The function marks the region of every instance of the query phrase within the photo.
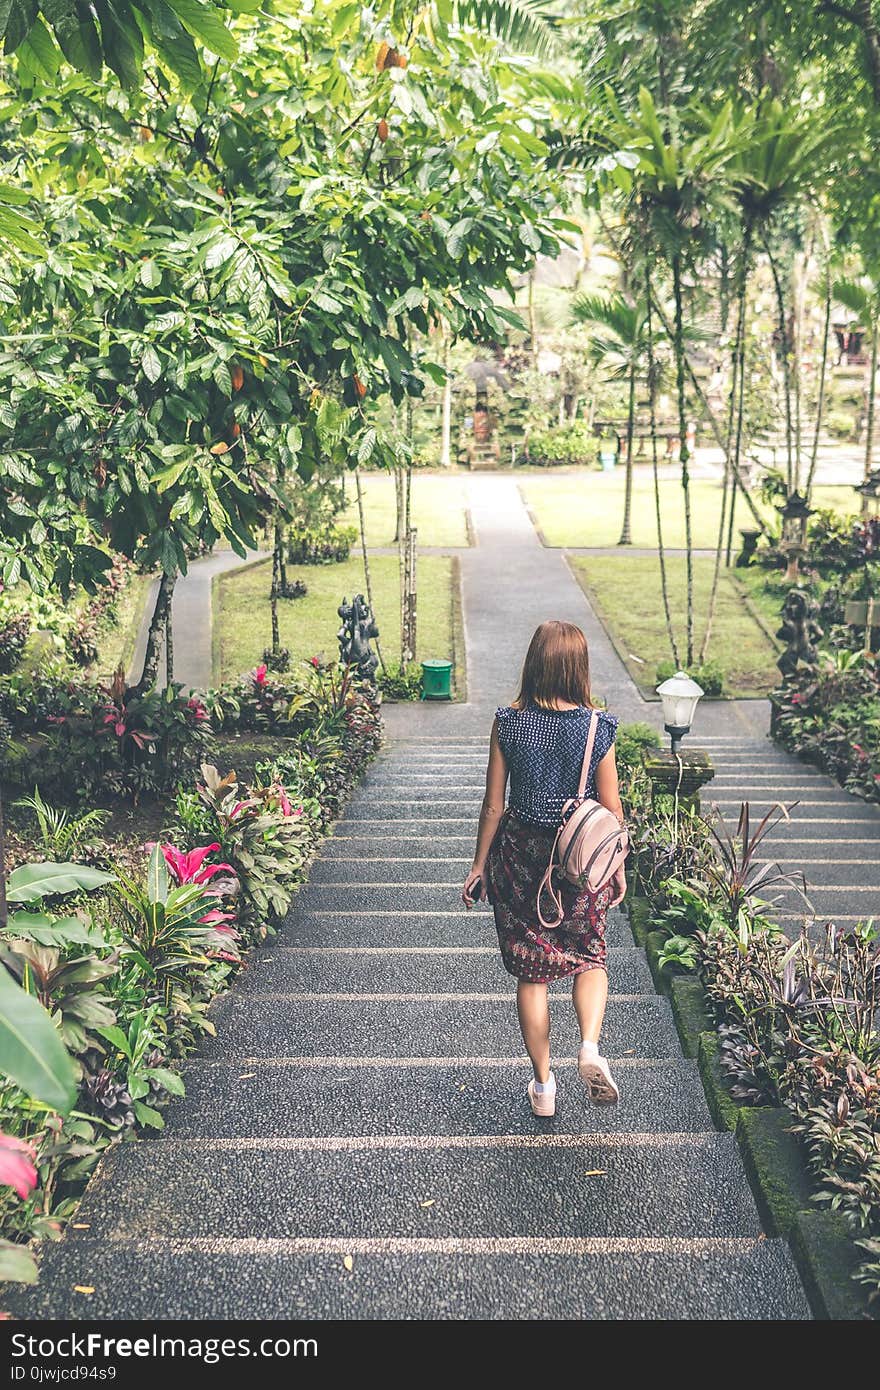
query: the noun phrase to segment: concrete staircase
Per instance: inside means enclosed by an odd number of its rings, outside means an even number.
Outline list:
[[[619,1109],[589,1108],[574,1072],[576,1028],[567,992],[554,986],[552,1007],[560,1104],[554,1121],[535,1120],[524,1097],[528,1074],[513,1008],[513,983],[500,965],[490,911],[463,912],[457,894],[470,857],[485,755],[483,739],[442,744],[398,744],[382,755],[319,860],[286,929],[214,1012],[219,1035],[186,1069],[187,1097],[171,1106],[163,1138],[114,1148],[88,1189],[75,1229],[43,1254],[41,1283],[6,1300],[17,1314],[59,1318],[307,1317],[328,1318],[802,1319],[810,1315],[785,1243],[764,1237],[732,1136],[713,1131],[694,1064],[682,1057],[667,1002],[654,994],[644,958],[620,913],[609,924],[611,997],[604,1043],[623,1090]]]
[[[851,795],[821,771],[795,758],[766,739],[717,735],[693,740],[708,751],[716,768],[716,777],[703,791],[703,812],[715,805],[732,830],[736,825],[742,800],[749,800],[753,829],[775,801],[793,807],[790,822],[783,822],[764,843],[762,857],[777,860],[786,871],[805,873],[815,935],[821,932],[822,924],[831,919],[844,928],[867,918],[880,916],[880,808]],[[805,914],[804,902],[795,894],[785,893],[773,914],[787,931],[796,931]]]

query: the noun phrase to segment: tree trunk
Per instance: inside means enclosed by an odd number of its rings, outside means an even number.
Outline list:
[[[700,664],[706,661],[714,621],[720,577],[722,554],[724,550],[725,527],[732,472],[730,458],[735,424],[738,384],[743,367],[742,352],[744,329],[745,295],[743,291],[737,294],[737,318],[733,352],[726,438],[727,444],[722,491],[721,508],[712,582],[706,618],[706,623],[699,655]],[[733,495],[730,499],[730,530],[728,534],[728,558],[730,552],[732,527],[735,505],[735,479]],[[746,277],[743,273],[739,285],[740,290]]]
[[[653,347],[652,290],[649,261],[645,260],[647,355],[650,428],[658,546],[658,558],[661,580],[661,591],[668,637],[676,667],[681,666],[671,613],[665,552],[663,540],[658,461],[656,406],[657,383]]]
[[[362,486],[359,468],[355,470],[358,509],[361,537],[363,563],[368,602],[374,618],[377,618],[373,600],[371,576],[368,553],[366,542]],[[387,672],[378,637],[375,639],[376,650],[383,673]]]
[[[446,374],[443,386],[442,401],[441,430],[441,451],[440,462],[442,467],[449,467],[452,463],[451,441],[452,437],[452,380],[450,368],[451,358],[451,346],[448,329],[444,328],[443,335],[444,342],[443,355],[443,363]]]
[[[708,402],[704,391],[689,361],[685,357],[685,369],[695,397],[700,405],[703,417],[708,425],[719,448],[724,452],[725,446],[724,438]],[[766,523],[754,502],[738,467],[734,466],[734,476],[737,481],[757,527],[762,533],[766,531]],[[672,328],[667,319],[661,304],[654,298],[652,305],[668,337],[672,338]]]
[[[626,444],[625,486],[624,512],[621,532],[618,545],[631,545],[631,523],[633,472],[633,450],[634,434],[637,366],[636,348],[633,344],[633,360],[630,364]]]
[[[823,420],[827,375],[828,343],[830,334],[830,325],[832,306],[832,286],[830,262],[830,253],[826,245],[825,282],[825,294],[822,350],[821,354],[815,424],[810,463],[805,489],[806,501],[810,500],[817,463],[820,434]]]
[[[173,604],[169,604],[168,610],[166,614],[164,627],[165,653],[166,686],[171,687],[174,677],[174,648],[173,625]]]
[[[129,687],[126,693],[126,700],[136,696],[142,696],[154,687],[157,679],[166,621],[169,617],[173,593],[176,580],[176,574],[169,575],[163,571],[160,578],[156,599],[149,626],[145,653],[141,676],[135,684]]]
[[[6,855],[4,813],[3,806],[2,784],[0,784],[0,932],[5,934],[8,924],[8,910],[6,892]]]
[[[730,566],[732,561],[733,537],[738,482],[740,473],[745,416],[746,349],[746,325],[748,276],[754,223],[749,219],[746,224],[743,241],[742,259],[738,289],[738,360],[736,422],[732,463],[733,485],[731,491],[726,560],[726,566]]]
[[[676,375],[680,452],[681,480],[684,504],[686,556],[686,639],[688,668],[694,663],[694,616],[692,528],[689,469],[690,453],[687,442],[687,418],[685,384],[683,309],[680,254],[676,253],[672,260],[674,305],[674,333],[673,342],[676,365]]]
[[[532,369],[537,370],[538,347],[534,292],[535,288],[535,267],[533,266],[529,273],[528,284],[528,311],[529,345]]]
[[[403,519],[404,505],[403,489],[404,485],[404,470],[397,465],[394,469],[395,495],[395,525],[394,544],[402,543],[404,531],[404,523]]]
[[[874,427],[876,408],[876,384],[878,364],[878,348],[880,348],[880,323],[872,306],[874,314],[871,327],[871,351],[867,417],[864,477],[866,482],[872,472]],[[862,515],[867,516],[869,509],[869,497],[862,495]]]
[[[790,496],[794,490],[793,425],[792,416],[792,391],[790,341],[786,316],[785,295],[777,265],[771,250],[768,237],[765,232],[763,239],[772,275],[777,307],[777,326],[780,336],[786,435],[786,475],[787,495]]]

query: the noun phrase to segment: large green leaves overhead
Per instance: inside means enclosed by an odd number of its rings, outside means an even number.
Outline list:
[[[97,80],[105,64],[125,87],[133,88],[140,80],[146,44],[153,48],[164,65],[191,86],[199,80],[201,70],[194,42],[218,57],[233,60],[238,55],[237,43],[225,23],[230,10],[222,9],[212,0],[141,0],[136,8],[127,0],[49,0],[0,0],[0,44],[8,53],[16,52],[22,65],[36,77],[51,78],[58,68],[62,55],[74,68]],[[238,0],[229,8],[236,13],[254,9],[249,0]]]

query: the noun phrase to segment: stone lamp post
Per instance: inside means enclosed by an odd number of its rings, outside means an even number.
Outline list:
[[[656,687],[662,703],[665,729],[670,735],[670,749],[644,749],[643,765],[651,783],[653,798],[659,794],[672,796],[677,794],[681,802],[698,810],[700,806],[700,788],[714,778],[715,771],[707,752],[697,749],[680,750],[681,740],[690,732],[698,703],[704,692],[701,687],[684,672],[680,671]]]
[[[867,517],[880,517],[880,467],[869,474],[862,483],[855,485],[854,490],[861,496],[863,514]]]
[[[799,563],[807,554],[807,527],[809,519],[814,513],[806,499],[799,492],[794,492],[786,500],[784,505],[776,508],[782,518],[782,534],[780,549],[787,561],[786,579],[794,584],[798,581]]]

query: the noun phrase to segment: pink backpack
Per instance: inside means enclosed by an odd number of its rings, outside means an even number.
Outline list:
[[[554,869],[559,868],[565,877],[580,888],[595,893],[605,885],[624,861],[629,849],[629,836],[615,814],[593,799],[585,796],[598,721],[598,712],[594,710],[591,716],[577,796],[565,802],[561,822],[555,838],[548,867],[539,887],[536,904],[539,921],[545,929],[559,927],[564,915],[561,894],[554,888],[552,878]],[[558,914],[554,922],[546,921],[541,911],[541,897],[546,889]]]

